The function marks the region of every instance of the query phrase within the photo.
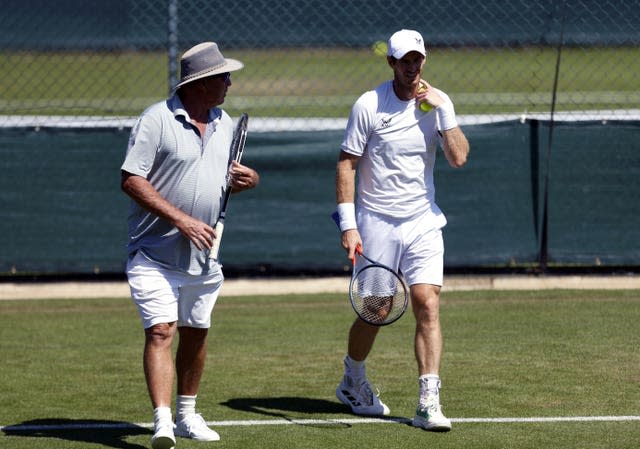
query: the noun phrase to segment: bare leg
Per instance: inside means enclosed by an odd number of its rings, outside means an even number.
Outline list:
[[[370,325],[358,318],[354,322],[350,328],[348,346],[348,354],[354,361],[364,361],[368,355],[373,345],[380,327]]]
[[[199,389],[200,382],[204,369],[207,347],[207,341],[208,329],[204,329],[185,327],[179,327],[178,330],[180,337],[176,355],[177,383],[177,391],[179,395],[196,396]]]
[[[351,408],[352,412],[358,415],[379,416],[390,414],[389,409],[374,393],[371,386],[366,377],[364,363],[374,343],[379,327],[370,325],[358,318],[352,325],[349,332],[348,357],[344,359],[345,367],[345,374],[336,391],[336,395],[339,400]]]
[[[171,406],[172,393],[174,377],[175,372],[172,355],[172,344],[176,329],[176,322],[172,323],[164,323],[153,326],[145,330],[145,344],[143,358],[143,362],[146,381],[153,408]]]
[[[428,284],[416,284],[411,287],[412,308],[416,319],[415,342],[415,355],[417,362],[419,375],[430,374],[439,374],[440,362],[443,346],[443,341],[439,317],[439,299],[440,287]]]

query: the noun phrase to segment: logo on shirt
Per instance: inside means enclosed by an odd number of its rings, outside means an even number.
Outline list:
[[[384,128],[388,128],[390,124],[391,120],[391,117],[390,117],[386,119],[383,118],[381,121],[381,127]]]

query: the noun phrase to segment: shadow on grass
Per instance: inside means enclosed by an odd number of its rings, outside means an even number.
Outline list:
[[[232,399],[220,404],[235,410],[257,413],[270,416],[281,416],[283,412],[292,412],[308,414],[329,414],[348,413],[350,408],[340,403],[319,399],[296,397],[273,397],[271,398],[240,398]]]
[[[352,427],[351,424],[344,422],[338,422],[332,419],[327,418],[326,422],[322,422],[322,417],[313,423],[296,422],[299,420],[309,419],[309,417],[299,415],[351,414],[350,408],[341,403],[319,399],[296,397],[275,397],[271,398],[239,398],[231,399],[220,404],[235,410],[259,414],[271,417],[281,418],[299,425],[324,427],[328,426],[335,427]],[[397,417],[387,417],[382,418],[403,423],[406,419]]]
[[[126,442],[125,437],[152,434],[150,430],[131,423],[114,421],[58,419],[37,419],[3,427],[3,431],[6,436],[11,436],[41,438],[54,438],[62,440],[101,444],[107,447],[122,449],[146,449],[146,446]]]

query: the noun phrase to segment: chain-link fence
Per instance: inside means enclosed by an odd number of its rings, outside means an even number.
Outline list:
[[[2,0],[0,32],[0,274],[59,273],[122,273],[125,259],[127,197],[118,188],[121,164],[131,123],[148,106],[167,97],[178,77],[179,56],[196,42],[217,41],[225,55],[245,62],[245,69],[233,73],[233,83],[223,106],[233,118],[248,111],[251,130],[244,159],[261,173],[260,187],[235,198],[222,250],[227,272],[322,271],[341,272],[345,259],[330,213],[335,209],[335,161],[347,115],[357,97],[393,75],[377,45],[402,27],[421,31],[429,51],[424,77],[450,95],[473,151],[464,170],[450,170],[441,156],[436,170],[438,203],[447,214],[445,268],[529,268],[539,266],[572,267],[640,267],[640,7],[638,0],[485,0],[352,0],[248,0],[221,2],[165,0]]]
[[[623,119],[637,114],[640,103],[640,7],[639,1],[566,0],[412,1],[268,0],[213,2],[166,0],[4,0],[0,24],[0,122],[19,125],[33,121],[33,116],[76,117],[73,123],[94,123],[100,118],[108,123],[138,115],[146,106],[167,96],[176,79],[180,54],[195,42],[216,40],[226,56],[243,60],[247,67],[233,76],[234,84],[224,107],[233,115],[246,110],[254,117],[345,118],[356,97],[392,75],[383,56],[374,51],[375,44],[402,27],[420,30],[430,49],[424,77],[451,95],[459,115],[481,115],[494,119],[526,114],[549,113],[553,97],[556,109],[577,116],[592,114]],[[553,96],[557,69],[557,92]]]

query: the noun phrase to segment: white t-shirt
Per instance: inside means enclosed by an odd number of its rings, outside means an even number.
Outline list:
[[[395,95],[391,79],[381,84],[374,90],[364,93],[354,104],[349,118],[341,148],[346,153],[361,156],[358,168],[357,206],[391,218],[411,218],[427,213],[433,214],[433,226],[438,229],[446,224],[446,219],[436,204],[433,176],[437,142],[441,137],[438,132],[440,125],[435,111],[425,112],[416,107],[415,98],[404,102]],[[447,102],[451,101],[445,92],[437,91]]]

